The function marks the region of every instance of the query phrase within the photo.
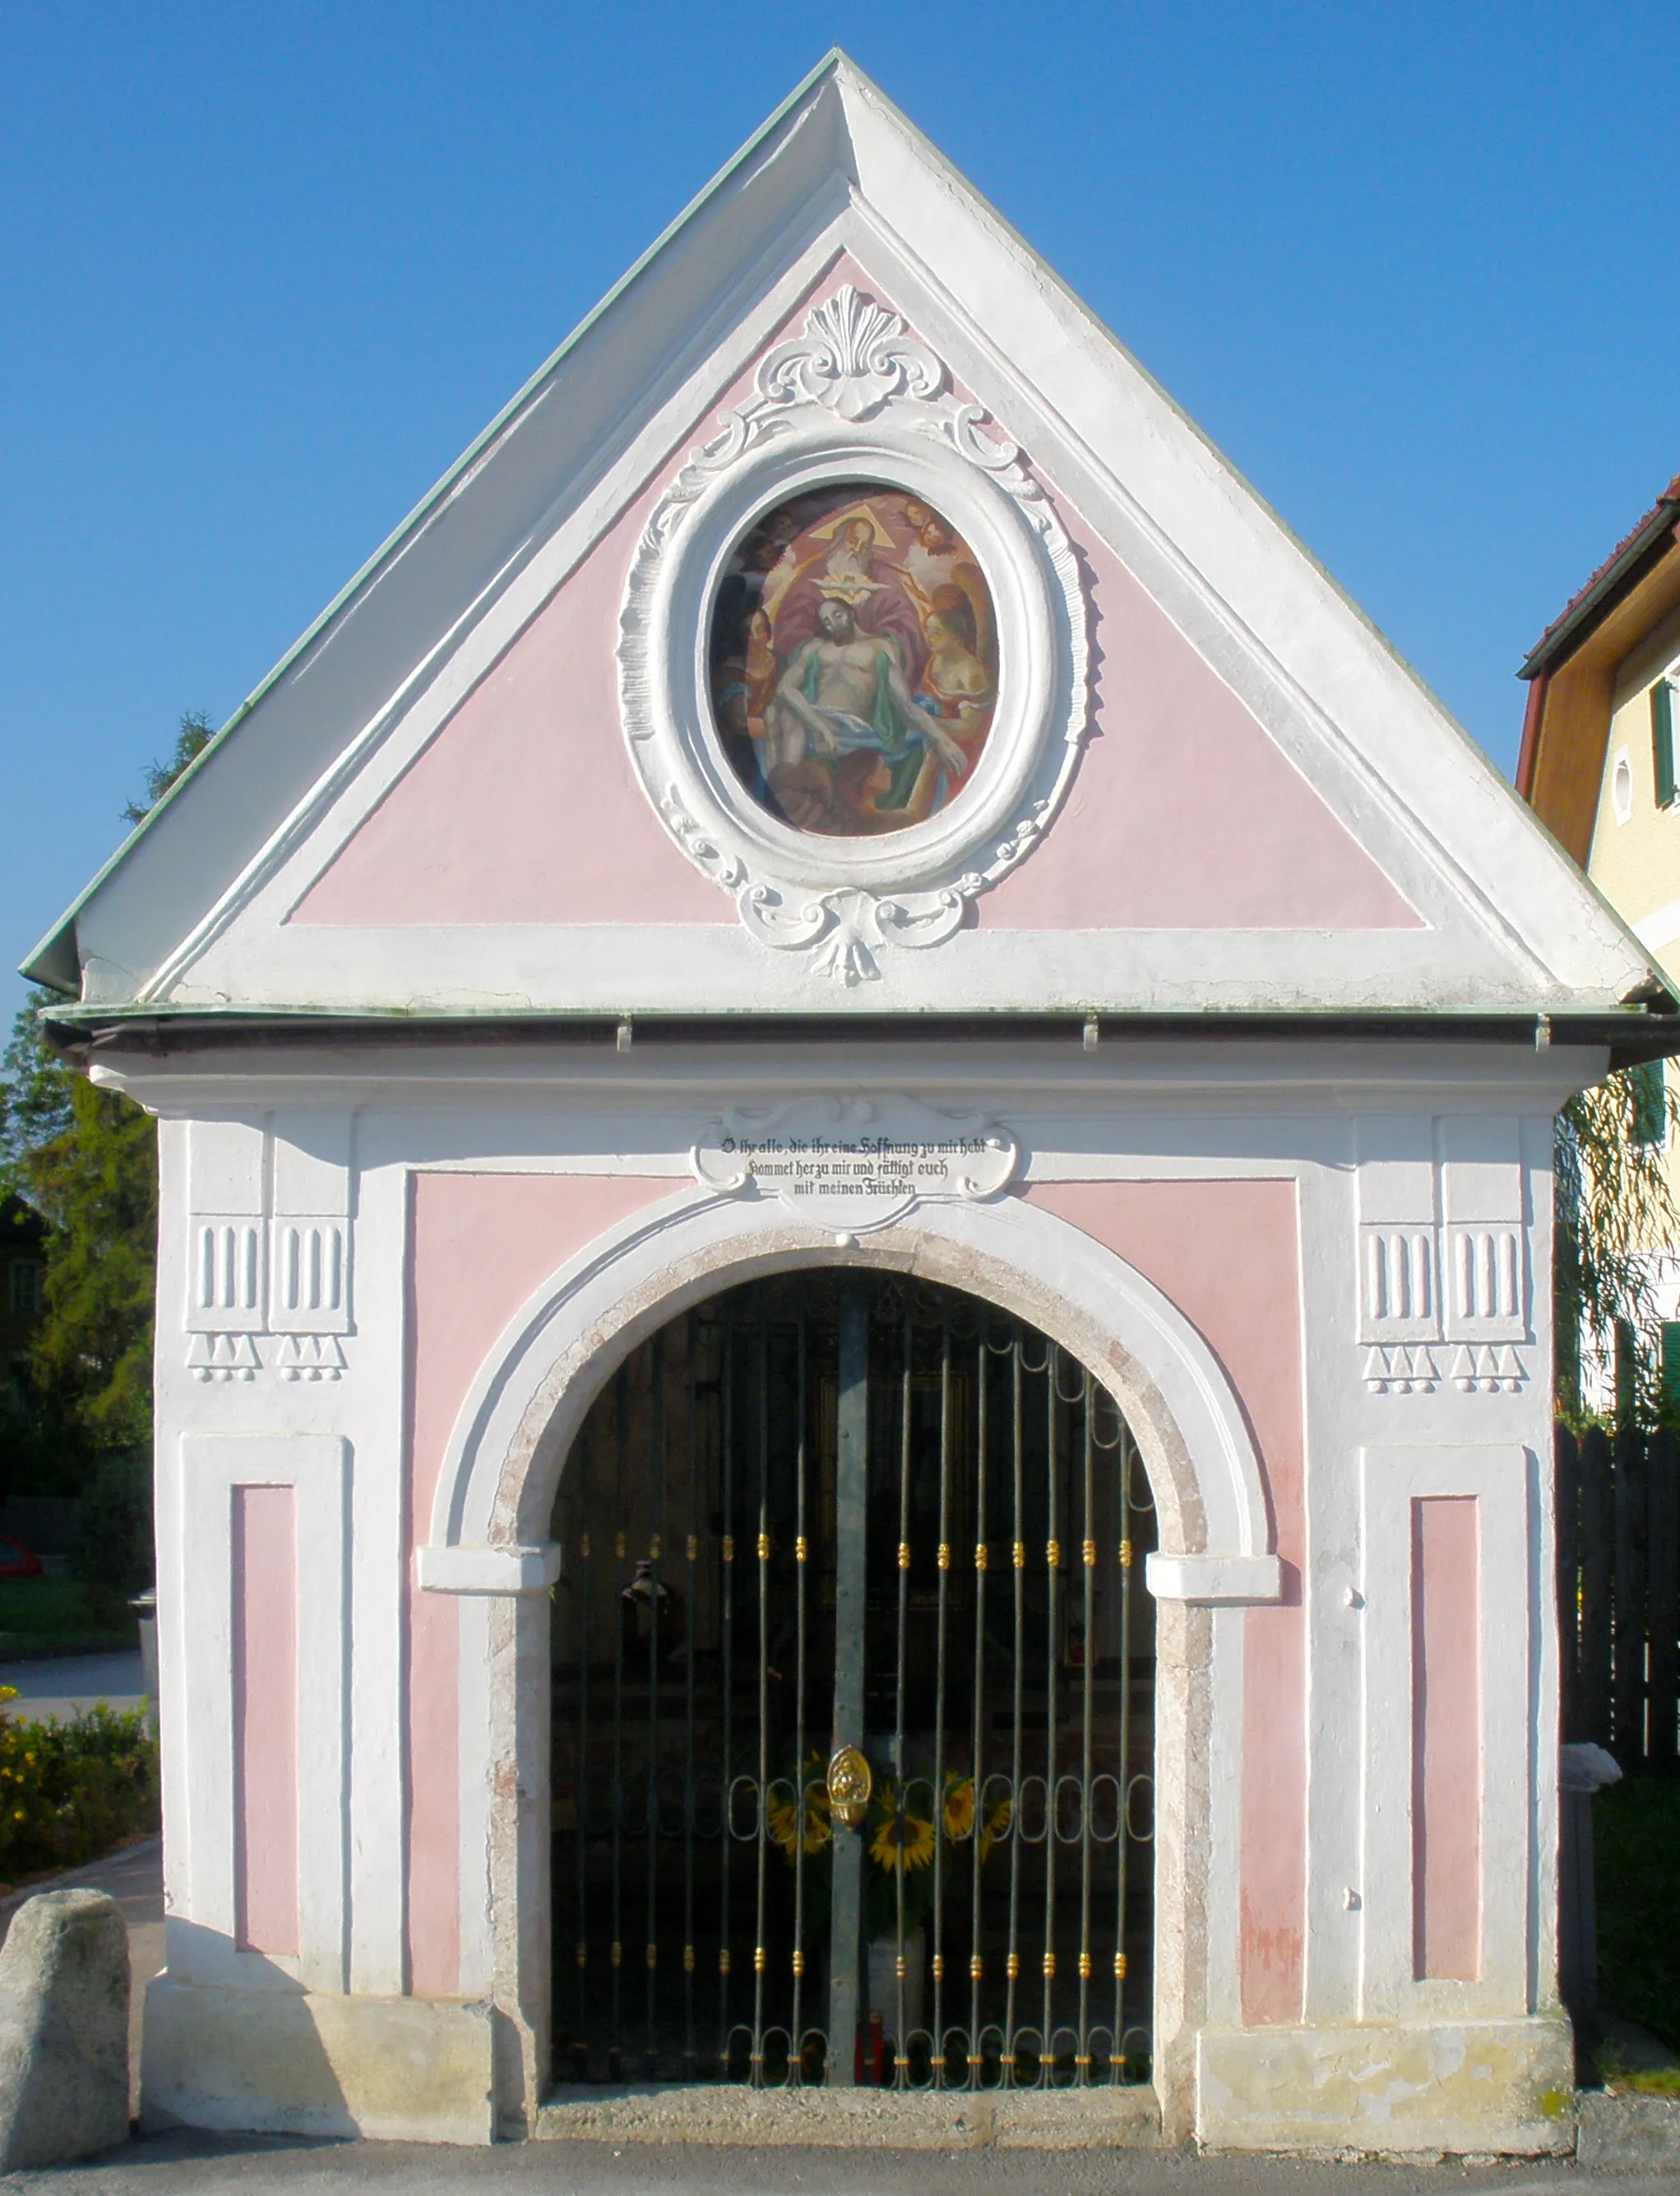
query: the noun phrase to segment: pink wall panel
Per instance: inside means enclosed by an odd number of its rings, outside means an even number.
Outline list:
[[[620,726],[615,652],[618,611],[632,554],[653,497],[650,492],[605,537],[390,792],[291,915],[292,923],[382,924],[577,923],[635,920],[655,923],[733,923],[730,898],[699,875],[668,836],[634,779]],[[626,901],[626,878],[635,878],[634,901]]]
[[[1413,1791],[1412,1794],[1414,1961],[1417,1979],[1478,1979],[1481,1969],[1482,1760],[1479,1505],[1474,1497],[1429,1497],[1412,1504]]]
[[[238,1949],[280,1955],[298,1950],[298,1715],[297,1490],[288,1486],[235,1486],[232,1490],[232,1565],[235,1789],[235,1930]]]
[[[1301,2019],[1306,1905],[1305,1860],[1307,1820],[1306,1630],[1299,1584],[1305,1557],[1304,1455],[1298,1220],[1294,1183],[1282,1181],[1036,1184],[1025,1193],[1106,1245],[1149,1279],[1192,1321],[1223,1365],[1248,1415],[1267,1482],[1286,1584],[1285,1604],[1245,1612],[1241,1928],[1241,1984],[1244,2019],[1250,2024],[1289,2023]]]
[[[509,1321],[543,1281],[588,1241],[674,1187],[666,1179],[419,1172],[412,1182],[408,1333],[411,1421],[409,1540],[411,1549],[427,1539],[439,1470],[458,1413],[484,1359]],[[453,1596],[415,1591],[409,1586],[407,1900],[410,1987],[416,1995],[453,1996],[458,1987],[459,1952],[459,1714],[457,1608]]]
[[[1038,852],[975,905],[981,928],[1420,928],[1421,919],[1250,712],[1079,514],[1062,500],[1059,506],[1087,564],[1096,633],[1096,736],[1087,743],[1067,803]]]

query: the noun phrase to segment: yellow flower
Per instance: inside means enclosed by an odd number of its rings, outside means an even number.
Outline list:
[[[900,1823],[895,1788],[890,1783],[882,1787],[880,1798],[883,1817],[869,1846],[869,1855],[878,1866],[891,1872],[912,1872],[930,1866],[934,1858],[936,1841],[932,1823],[927,1818],[906,1812]]]
[[[768,1811],[768,1827],[771,1837],[780,1846],[790,1861],[794,1858],[796,1841],[802,1836],[804,1852],[808,1855],[819,1852],[831,1839],[832,1833],[826,1784],[819,1777],[806,1781],[802,1811],[793,1795],[771,1802]]]
[[[944,1835],[952,1842],[961,1842],[972,1835],[974,1824],[974,1789],[972,1778],[951,1776],[947,1777],[943,1817]]]
[[[997,1800],[987,1809],[979,1842],[979,1858],[984,1864],[992,1846],[1008,1837],[1011,1827],[1013,1811],[1011,1800],[1006,1796]]]
[[[14,1810],[14,1821],[21,1822],[26,1821],[26,1812],[21,1809]]]

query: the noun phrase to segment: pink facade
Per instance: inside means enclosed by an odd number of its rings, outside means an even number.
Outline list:
[[[297,1560],[296,1497],[290,1487],[236,1486],[233,1490],[234,1687],[237,1773],[236,1941],[241,1950],[272,1954],[296,1954],[298,1944],[298,1750]]]
[[[1481,1609],[1478,1505],[1474,1496],[1421,1498],[1412,1505],[1413,1633],[1412,1813],[1415,1859],[1413,1887],[1416,1974],[1419,1979],[1478,1979],[1481,1968],[1482,1764]]]

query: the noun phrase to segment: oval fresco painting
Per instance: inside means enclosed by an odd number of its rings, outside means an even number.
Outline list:
[[[720,583],[709,637],[712,692],[719,731],[730,765],[757,801],[800,831],[834,837],[864,837],[909,828],[945,809],[971,783],[992,722],[999,673],[991,593],[968,544],[928,504],[890,486],[850,483],[803,493],[765,514],[735,547]]]

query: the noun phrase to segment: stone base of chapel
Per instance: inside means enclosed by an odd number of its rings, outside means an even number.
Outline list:
[[[150,2129],[181,2124],[219,2131],[270,2132],[477,2145],[494,2140],[492,2010],[482,2002],[390,1997],[324,1995],[274,1987],[242,1989],[174,1982],[165,1974],[149,1985],[144,2013],[141,2123]]]
[[[1204,2031],[1198,2040],[1197,2136],[1209,2148],[1336,2153],[1536,2155],[1570,2152],[1574,2144],[1573,2044],[1567,2019],[1556,2014],[1518,2019]]]

